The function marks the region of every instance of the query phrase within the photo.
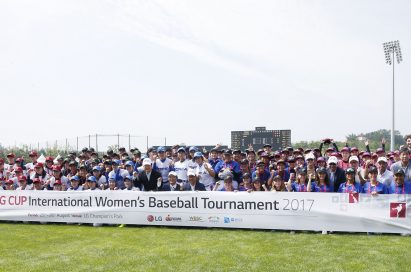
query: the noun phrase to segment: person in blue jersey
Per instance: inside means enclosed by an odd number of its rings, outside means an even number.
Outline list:
[[[355,169],[350,167],[351,168],[347,168],[345,172],[346,174],[346,182],[343,183],[339,185],[338,191],[340,193],[361,193],[361,186],[359,182],[356,182],[355,177],[356,172]]]
[[[377,178],[378,174],[378,169],[373,166],[368,169],[369,181],[364,184],[362,189],[362,193],[367,193],[372,195],[385,194],[389,193],[388,189],[384,183],[379,182]]]
[[[119,168],[120,162],[120,160],[112,160],[111,165],[112,163],[112,171],[108,175],[113,174],[115,178],[117,185],[117,186],[119,189],[123,189],[124,187],[124,178],[127,174],[127,171],[124,169]]]
[[[316,172],[316,178],[315,192],[334,192],[334,188],[331,186],[327,172],[327,169],[324,167],[319,167]]]
[[[71,184],[70,188],[67,189],[67,191],[81,191],[83,190],[83,186],[80,185],[80,180],[78,176],[77,175],[70,177],[70,184]]]
[[[297,177],[295,182],[291,184],[290,180],[287,185],[287,189],[288,191],[297,192],[314,192],[315,190],[316,183],[311,181],[313,178],[311,174],[308,178],[307,175],[306,171],[304,168],[300,168],[298,172]]]
[[[271,191],[282,192],[287,191],[285,184],[281,177],[277,175],[278,176],[274,176],[273,179],[271,189]]]
[[[219,162],[216,166],[214,170],[215,173],[220,173],[220,170],[225,169],[229,169],[233,174],[233,180],[237,181],[241,181],[242,179],[242,175],[239,163],[235,162],[232,158],[232,154],[231,150],[225,150],[223,154],[223,161]]]
[[[392,194],[411,194],[411,182],[405,182],[405,174],[403,170],[401,169],[397,169],[397,170],[394,174],[394,183],[393,181],[389,189],[389,193]]]
[[[243,176],[242,184],[239,188],[239,191],[245,191],[250,192],[254,189],[253,188],[251,180],[251,175],[248,173],[244,173]]]
[[[214,148],[210,150],[208,161],[212,167],[214,170],[215,168],[215,166],[222,160],[218,158],[217,150],[218,152],[217,148]]]
[[[168,175],[170,171],[171,171],[173,167],[173,163],[172,159],[168,158],[166,155],[166,148],[162,146],[159,146],[157,150],[158,157],[153,163],[153,169],[157,171],[161,174],[163,181],[164,185],[168,183]]]
[[[403,147],[400,151],[400,161],[399,161],[395,163],[391,166],[391,171],[395,173],[396,172],[400,169],[402,169],[404,173],[405,182],[411,182],[411,170],[410,153],[409,149],[407,147]]]
[[[126,176],[124,179],[125,188],[122,190],[127,191],[140,191],[140,189],[139,188],[134,186],[133,181],[133,176],[129,175],[130,176]]]
[[[258,161],[256,166],[256,170],[252,173],[252,180],[254,180],[258,178],[263,184],[267,184],[268,181],[271,175],[269,171],[266,169],[265,164],[263,161]]]
[[[186,159],[186,151],[184,147],[179,147],[177,153],[178,159],[174,164],[174,170],[176,173],[178,178],[177,180],[180,185],[182,184],[180,183],[186,183],[188,179],[187,175],[188,167],[189,160]]]

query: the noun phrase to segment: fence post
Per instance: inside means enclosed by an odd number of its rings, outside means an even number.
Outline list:
[[[120,135],[118,132],[117,137],[117,144],[118,142],[117,147],[120,148]]]

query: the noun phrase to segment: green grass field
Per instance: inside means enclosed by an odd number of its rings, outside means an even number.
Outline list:
[[[38,224],[0,223],[0,271],[7,271],[169,271],[315,271],[364,271],[368,270],[379,271],[411,271],[411,237],[402,237],[398,235],[332,234],[324,235],[313,233],[295,233],[246,230],[204,229],[159,227],[101,227],[55,224],[42,225]]]

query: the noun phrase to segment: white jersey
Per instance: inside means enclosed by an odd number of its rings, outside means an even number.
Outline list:
[[[95,189],[88,189],[85,191],[100,191],[100,189],[96,187]]]
[[[164,162],[159,159],[158,158],[155,162],[155,169],[161,174],[163,181],[164,182],[168,182],[168,175],[170,171],[170,165],[172,164],[172,160],[168,158],[165,158]]]
[[[128,188],[121,189],[124,191],[140,191],[140,189],[136,187],[133,186],[131,189],[126,189]]]
[[[23,189],[20,187],[16,188],[16,190],[32,190],[31,186],[29,185],[28,185]]]
[[[64,184],[67,186],[65,187],[70,187],[70,183],[69,179],[65,176],[62,176],[60,179],[62,183],[62,185]],[[49,180],[49,186],[53,188],[54,186],[54,182],[55,184],[56,179],[53,175]]]
[[[81,186],[80,186],[76,189],[71,188],[71,187],[66,190],[68,191],[83,191],[83,187]]]
[[[195,173],[198,166],[198,164],[193,160],[189,160],[188,163],[188,169],[190,169],[194,171]]]
[[[107,180],[105,176],[103,175],[102,174],[98,180],[97,181],[97,185],[100,187],[103,183],[103,185],[107,185]]]
[[[208,163],[203,163],[201,166],[197,164],[196,173],[199,178],[199,182],[203,184],[207,188],[205,189],[210,190],[210,185],[214,184],[214,178],[211,176],[210,175],[207,170],[206,170],[204,165],[207,164],[210,170],[213,167]]]
[[[187,175],[188,165],[189,161],[187,160],[186,160],[182,162],[180,161],[178,161],[174,163],[174,168],[177,175],[177,179],[183,181],[187,181],[188,179]]]

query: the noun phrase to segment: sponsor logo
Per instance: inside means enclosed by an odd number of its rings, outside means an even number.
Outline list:
[[[359,193],[349,193],[349,203],[358,203],[359,201]]]
[[[220,222],[220,218],[217,216],[209,216],[208,219],[209,222],[212,223],[218,223]]]
[[[165,217],[165,221],[171,222],[172,221],[181,222],[182,220],[182,218],[180,217],[174,217],[170,215],[168,215]]]
[[[243,219],[242,218],[230,217],[224,217],[224,223],[228,224],[229,223],[234,223],[243,222]]]
[[[189,220],[187,221],[192,222],[204,222],[204,219],[200,216],[189,216]]]
[[[404,202],[394,202],[390,203],[390,217],[393,218],[405,218],[406,216],[406,203]]]
[[[149,222],[158,221],[162,221],[162,217],[161,216],[157,216],[149,215],[147,217],[147,221]]]

